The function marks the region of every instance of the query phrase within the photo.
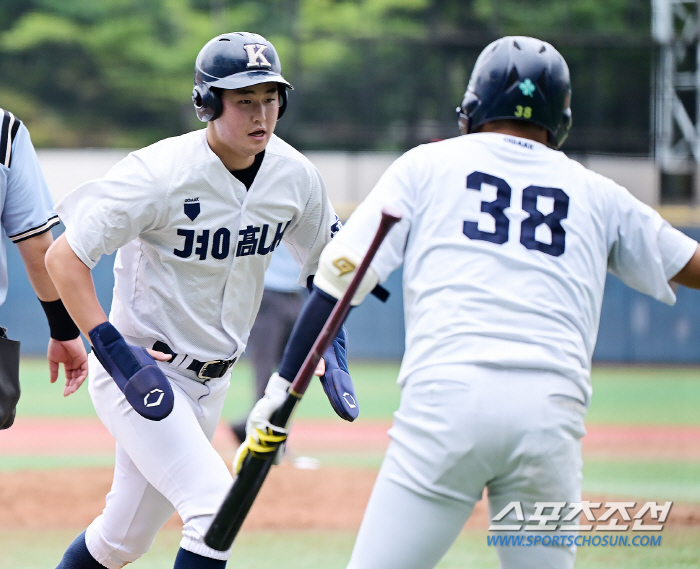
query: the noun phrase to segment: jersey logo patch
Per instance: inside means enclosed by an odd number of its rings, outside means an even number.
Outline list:
[[[356,265],[344,257],[342,257],[333,261],[332,263],[339,271],[339,276],[342,276],[351,272],[356,268]]]
[[[336,214],[334,223],[331,226],[331,238],[333,238],[341,228],[342,224],[337,215]]]
[[[264,44],[246,44],[243,46],[246,51],[248,58],[247,67],[263,67],[272,68],[271,64],[265,56],[268,46]]]
[[[184,213],[190,220],[194,221],[196,217],[200,214],[201,210],[199,198],[186,198],[184,205]]]

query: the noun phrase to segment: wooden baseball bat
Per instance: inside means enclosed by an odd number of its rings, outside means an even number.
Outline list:
[[[386,208],[382,212],[380,224],[365,256],[344,294],[334,307],[290,387],[287,398],[283,404],[273,415],[270,420],[271,425],[288,428],[293,412],[307,388],[321,358],[336,336],[350,309],[351,301],[380,245],[393,225],[401,220],[401,214],[394,209]],[[206,533],[204,541],[210,547],[219,551],[225,551],[230,548],[254,501],[273,463],[274,455],[257,455],[253,452],[249,452],[244,461],[239,472]]]

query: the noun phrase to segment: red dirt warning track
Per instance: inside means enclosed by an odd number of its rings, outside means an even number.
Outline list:
[[[318,470],[297,469],[287,461],[273,469],[244,526],[249,529],[357,529],[377,472],[371,469],[321,466]],[[48,470],[0,471],[0,527],[13,528],[85,527],[101,510],[111,482],[112,468],[67,468]],[[33,455],[44,456],[110,454],[114,448],[114,440],[97,419],[35,420],[20,417],[11,429],[0,432],[0,457]],[[610,427],[592,426],[584,440],[584,455],[590,457],[689,459],[700,459],[700,427]],[[290,447],[295,455],[329,452],[382,453],[390,440],[386,433],[390,425],[385,422],[359,421],[353,424],[336,421],[298,421],[294,423],[289,439]],[[700,526],[700,506],[675,504],[667,525]],[[232,457],[237,444],[223,423],[214,437],[214,445],[228,462]],[[478,504],[466,527],[485,529],[489,524],[483,500]],[[606,502],[615,498],[585,496],[589,500]],[[180,521],[175,515],[168,525],[179,527]]]
[[[17,455],[75,455],[113,452],[114,440],[98,419],[28,419],[20,417],[9,430],[0,431],[0,456]],[[700,427],[654,426],[589,426],[583,441],[584,455],[601,457],[632,458],[653,457],[683,459],[700,459]],[[362,452],[384,452],[389,441],[387,433],[391,423],[380,421],[359,421],[353,424],[334,420],[324,421],[297,420],[293,425],[289,439],[291,447],[304,452]],[[236,445],[226,425],[222,422],[215,435],[213,444],[221,453],[234,452]]]

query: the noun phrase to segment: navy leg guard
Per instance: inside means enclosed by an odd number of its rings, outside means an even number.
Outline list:
[[[218,560],[202,556],[180,548],[177,555],[173,569],[225,569],[227,561],[225,560]]]
[[[56,569],[105,569],[105,567],[93,558],[87,548],[85,541],[85,531],[83,531],[69,546],[65,552],[63,557]]]
[[[105,322],[92,329],[89,333],[90,340],[97,358],[124,394],[127,400],[138,413],[149,420],[159,421],[168,416],[172,410],[174,403],[174,396],[169,380],[158,367],[155,361],[144,348],[128,345],[122,336],[111,323]]]

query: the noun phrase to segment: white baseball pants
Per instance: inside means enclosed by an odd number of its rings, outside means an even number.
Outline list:
[[[217,559],[228,559],[231,551],[219,552],[208,547],[202,539],[232,482],[232,473],[210,443],[218,423],[229,382],[230,374],[203,384],[193,379],[194,373],[162,364],[161,368],[171,382],[175,399],[173,411],[162,421],[149,421],[135,412],[113,380],[91,353],[89,363],[89,391],[98,415],[117,442],[114,481],[103,512],[86,530],[86,544],[91,555],[108,569],[118,569],[137,559],[150,549],[158,531],[177,509],[184,525],[181,547],[196,554]]]
[[[392,439],[370,498],[349,564],[347,569],[429,569],[436,565],[456,539],[486,487],[491,518],[515,500],[521,503],[526,521],[534,511],[534,502],[579,502],[582,478],[581,437],[585,434],[583,397],[572,382],[549,372],[503,370],[469,366],[460,380],[450,379],[409,378],[403,389],[400,405],[389,433]],[[502,569],[566,569],[574,566],[575,547],[511,547],[497,548]],[[516,524],[515,511],[498,523]]]

